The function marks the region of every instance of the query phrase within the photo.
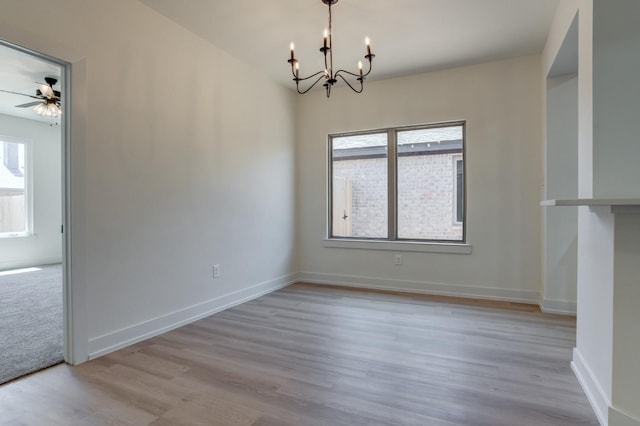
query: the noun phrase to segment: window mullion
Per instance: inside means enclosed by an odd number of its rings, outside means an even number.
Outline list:
[[[390,129],[389,128],[388,133],[387,151],[388,169],[388,239],[393,241],[397,239],[397,156],[396,130]]]

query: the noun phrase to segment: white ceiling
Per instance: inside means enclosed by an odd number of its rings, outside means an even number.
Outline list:
[[[370,37],[375,58],[371,79],[381,79],[517,56],[539,53],[542,49],[559,0],[340,0],[333,7],[333,33],[334,67],[357,71],[357,63],[365,55],[364,36]],[[281,83],[293,88],[289,65],[289,42],[294,41],[303,76],[324,69],[322,56],[318,50],[321,45],[323,29],[327,27],[327,6],[320,0],[184,0],[139,0],[144,4],[244,61],[254,66]],[[42,82],[45,76],[60,77],[61,69],[56,65],[0,45],[0,89],[35,95],[36,82]],[[0,113],[44,121],[50,120],[39,116],[30,108],[14,108],[31,100],[25,96],[0,93]]]
[[[37,88],[36,82],[44,83],[44,77],[52,77],[60,79],[61,70],[59,66],[0,44],[0,89],[31,95],[35,95]],[[33,111],[33,107],[25,108],[18,108],[14,106],[37,100],[30,97],[0,92],[0,114],[12,115],[23,118],[46,122],[51,122],[50,118],[42,117]],[[60,82],[54,88],[60,91]]]
[[[371,78],[380,79],[493,60],[539,53],[543,47],[559,0],[341,0],[333,6],[333,32],[334,68],[346,68],[355,72],[359,61],[365,54],[364,37],[369,35],[376,58]],[[273,78],[292,87],[289,63],[289,42],[294,41],[296,45],[296,56],[300,60],[302,76],[324,69],[320,51],[323,29],[327,27],[328,7],[319,0],[190,0],[186,1],[164,0],[139,0],[145,4],[186,28],[268,74]]]

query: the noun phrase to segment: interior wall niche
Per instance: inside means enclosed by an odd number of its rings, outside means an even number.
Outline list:
[[[546,115],[547,129],[545,151],[545,190],[544,199],[578,198],[578,133],[579,129],[578,114],[578,48],[578,16],[576,15],[552,66],[546,81],[547,117]],[[555,311],[575,312],[577,285],[577,259],[578,207],[562,209],[544,209],[545,221],[544,297],[543,306],[546,310]]]

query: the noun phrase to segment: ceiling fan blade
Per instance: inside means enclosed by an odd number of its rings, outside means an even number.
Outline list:
[[[50,99],[54,97],[55,96],[54,93],[53,89],[49,86],[44,84],[38,83],[39,85],[39,89],[43,95]]]
[[[40,99],[39,97],[31,95],[21,93],[0,89],[0,92],[8,93],[13,94],[30,97],[36,99]]]
[[[17,105],[14,107],[21,108],[26,108],[38,105],[38,104],[42,104],[42,102],[38,101],[34,102],[31,102],[23,104]]]

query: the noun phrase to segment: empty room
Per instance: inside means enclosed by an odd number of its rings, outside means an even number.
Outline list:
[[[62,353],[56,360],[10,376],[0,387],[0,425],[228,425],[232,426],[471,425],[585,425],[640,426],[640,174],[637,124],[640,111],[640,2],[629,0],[287,0],[272,2],[251,0],[3,0],[0,9],[0,46],[33,67],[0,65],[0,140],[9,141],[1,164],[15,176],[30,157],[10,149],[26,138],[4,123],[20,120],[59,132],[48,158],[60,168],[54,179],[59,191],[43,218],[34,216],[22,234],[0,232],[0,249],[20,241],[41,241],[45,219],[55,230],[62,318]],[[0,311],[36,321],[24,307],[6,298]],[[14,333],[13,346],[30,347],[43,339],[30,333]],[[16,364],[9,346],[0,348],[1,373]],[[1,274],[23,266],[10,263],[15,251],[4,248]],[[21,187],[6,185],[1,194],[15,198]],[[2,314],[0,336],[8,333],[9,315]],[[36,167],[22,185],[42,179]],[[13,211],[1,204],[0,221]]]

